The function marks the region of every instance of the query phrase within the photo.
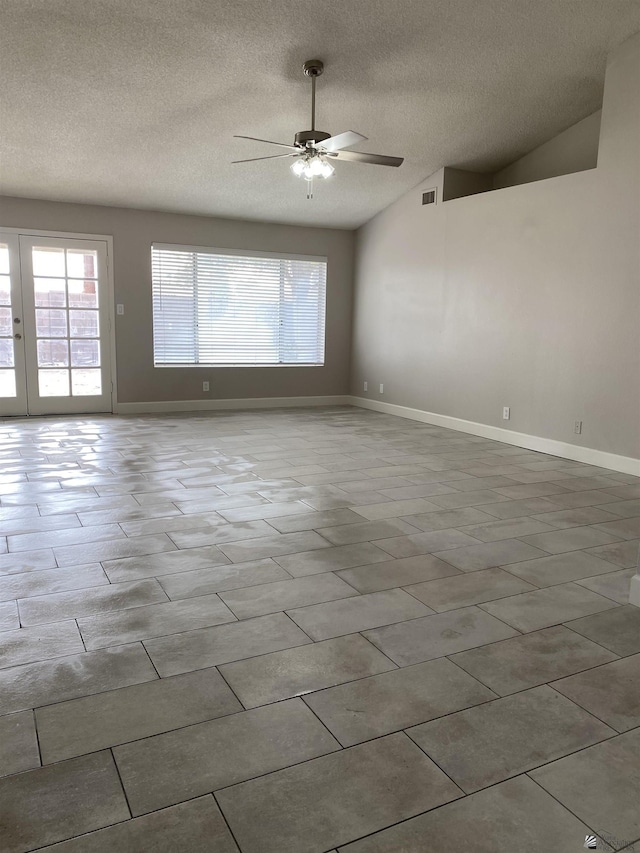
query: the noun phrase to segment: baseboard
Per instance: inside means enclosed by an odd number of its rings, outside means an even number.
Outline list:
[[[332,396],[294,397],[249,398],[231,399],[215,399],[118,403],[113,413],[122,414],[169,413],[229,410],[258,409],[325,406],[351,405],[351,397],[347,395],[336,395]]]
[[[546,438],[520,433],[502,428],[379,401],[353,396],[349,402],[355,406],[467,433],[547,454],[640,477],[640,460],[607,452]]]

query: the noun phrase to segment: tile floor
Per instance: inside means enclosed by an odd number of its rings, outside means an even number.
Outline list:
[[[626,604],[640,539],[640,479],[411,421],[350,408],[173,416],[55,418],[0,422],[0,850],[4,853],[49,850],[59,853],[201,853],[420,853],[582,851],[586,834],[598,834],[598,849],[640,849],[640,609]]]

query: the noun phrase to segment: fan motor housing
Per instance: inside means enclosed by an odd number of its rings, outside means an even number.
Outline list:
[[[295,134],[295,145],[298,145],[302,147],[307,147],[308,143],[317,144],[331,137],[330,133],[317,130],[309,130],[307,131],[302,131]]]

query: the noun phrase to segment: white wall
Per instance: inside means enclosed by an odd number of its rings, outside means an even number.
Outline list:
[[[520,158],[494,175],[493,185],[496,189],[535,181],[595,168],[597,164],[602,110],[599,110]]]
[[[636,458],[640,456],[640,180],[640,35],[619,46],[608,63],[597,169],[421,207],[421,191],[442,182],[442,169],[359,230],[356,251],[355,314],[352,359],[352,394],[391,403]],[[585,422],[582,436],[572,433],[575,419]],[[502,421],[502,406],[511,406],[511,422]],[[379,383],[384,383],[384,395],[377,394]],[[362,392],[365,379],[371,391]]]

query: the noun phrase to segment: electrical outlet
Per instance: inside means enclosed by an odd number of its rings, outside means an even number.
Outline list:
[[[510,407],[503,407],[503,419],[505,420],[509,420],[510,418]]]
[[[124,315],[125,312],[124,305],[119,303],[116,307],[117,307],[117,315]]]
[[[574,423],[574,433],[577,434],[581,434],[582,432],[582,421],[576,420]]]
[[[367,392],[368,390],[368,382],[366,381],[364,381],[364,391]]]
[[[210,389],[210,385],[209,381],[204,381],[203,380],[202,387],[203,392],[208,392]]]
[[[379,387],[379,390],[380,394],[383,394],[383,389],[384,387],[382,383],[381,383]]]

